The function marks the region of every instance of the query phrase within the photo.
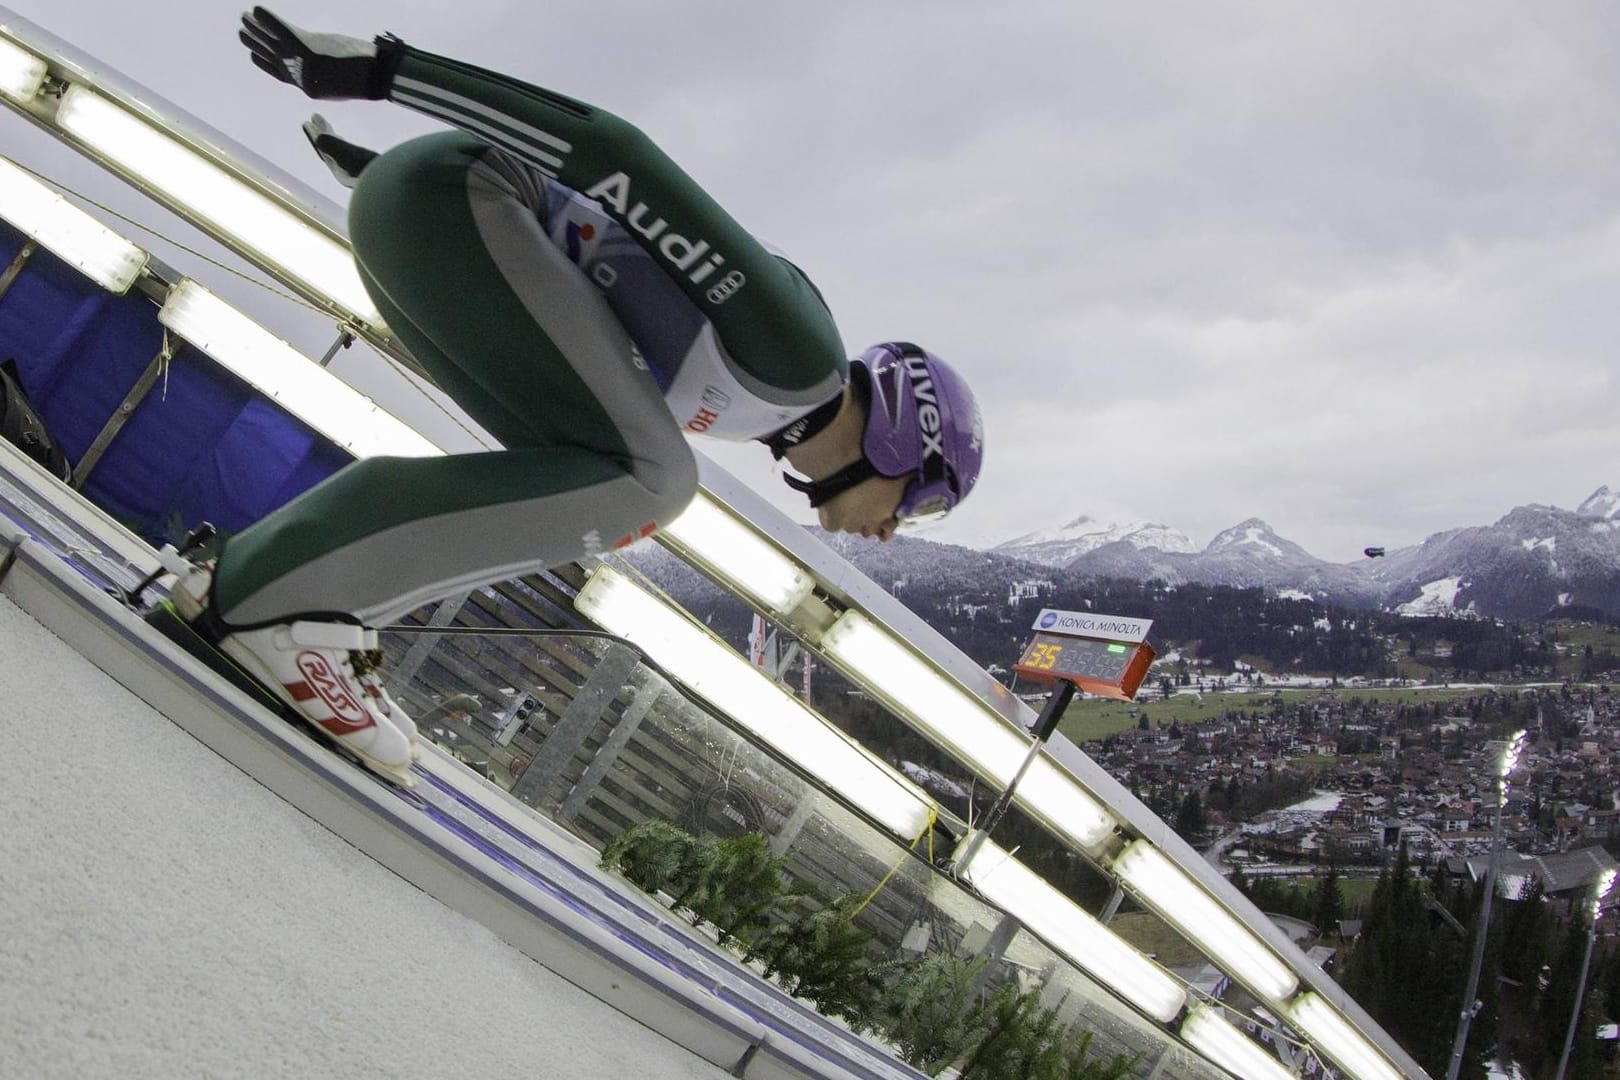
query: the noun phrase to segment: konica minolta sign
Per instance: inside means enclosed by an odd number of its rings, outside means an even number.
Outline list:
[[[1153,621],[1138,618],[1044,608],[1039,614],[1032,629],[1053,633],[1137,643],[1144,642]]]

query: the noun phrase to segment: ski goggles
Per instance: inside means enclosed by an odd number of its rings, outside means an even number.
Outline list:
[[[944,482],[923,483],[920,478],[914,478],[905,491],[895,513],[898,531],[913,532],[924,529],[944,519],[957,502],[954,491]]]

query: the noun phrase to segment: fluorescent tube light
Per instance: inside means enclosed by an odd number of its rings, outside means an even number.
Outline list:
[[[700,491],[681,515],[661,531],[731,584],[769,610],[783,614],[791,612],[814,590],[814,579],[805,569],[717,504],[711,497]]]
[[[141,118],[81,86],[70,86],[55,115],[58,126],[150,187],[185,206],[216,229],[368,323],[382,327],[383,321],[364,289],[347,246],[318,229]]]
[[[1034,762],[1017,789],[1014,801],[1035,814],[1052,829],[1070,839],[1083,850],[1095,854],[1111,839],[1116,822],[1100,802],[1079,786],[1077,782],[1049,758],[1043,755]]]
[[[30,101],[38,94],[47,73],[47,66],[44,60],[0,37],[0,95],[22,103]]]
[[[1289,1004],[1285,1011],[1289,1022],[1308,1036],[1313,1044],[1357,1080],[1403,1080],[1402,1073],[1393,1067],[1371,1042],[1351,1025],[1337,1009],[1315,992],[1305,992]]]
[[[1276,1056],[1248,1037],[1238,1028],[1221,1017],[1220,1010],[1201,1004],[1191,1010],[1181,1025],[1180,1034],[1186,1042],[1205,1057],[1234,1075],[1249,1080],[1296,1080],[1294,1072],[1282,1065]]]
[[[333,441],[359,457],[382,455],[419,457],[443,454],[437,446],[191,279],[183,279],[171,289],[158,316],[161,323]]]
[[[1113,862],[1113,872],[1145,902],[1183,933],[1188,940],[1209,954],[1227,973],[1264,998],[1276,1003],[1287,997],[1298,985],[1298,977],[1267,945],[1162,852],[1143,839],[1130,843]]]
[[[985,841],[959,871],[980,893],[1098,981],[1110,987],[1144,1013],[1166,1024],[1172,1020],[1186,1002],[1185,990],[1171,976],[993,842]]]
[[[859,612],[846,611],[822,637],[821,648],[927,735],[1004,785],[1011,780],[1029,752],[1031,739],[925,662],[886,630]],[[1095,853],[1111,834],[1114,822],[1101,804],[1046,758],[1037,759],[1018,789],[1017,800],[1074,840],[1085,851]]]
[[[24,233],[108,291],[122,295],[139,276],[149,260],[147,253],[69,202],[5,158],[0,158],[0,214]]]
[[[909,840],[920,835],[931,823],[936,804],[920,789],[841,734],[714,635],[610,567],[600,565],[574,599],[577,610],[605,629],[633,642],[663,668],[754,735],[821,780],[898,837]]]

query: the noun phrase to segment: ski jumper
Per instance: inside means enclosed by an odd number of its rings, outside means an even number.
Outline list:
[[[495,73],[404,46],[389,98],[459,128],[415,139],[378,156],[362,172],[348,208],[351,239],[362,280],[390,327],[434,380],[505,447],[497,451],[428,458],[373,457],[356,462],[224,543],[214,579],[214,607],[227,623],[241,627],[325,614],[378,625],[444,595],[560,564],[643,537],[681,512],[697,489],[696,466],[682,430],[739,440],[765,437],[840,395],[849,368],[832,316],[806,276],[748,234],[636,128],[604,111]]]

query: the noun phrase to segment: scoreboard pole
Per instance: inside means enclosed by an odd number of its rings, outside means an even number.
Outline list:
[[[967,865],[1011,806],[1016,789],[1055,730],[1078,689],[1116,700],[1132,701],[1157,653],[1147,641],[1151,620],[1078,611],[1042,609],[1032,628],[1037,633],[1013,669],[1016,674],[1054,686],[1032,731],[1036,737],[1022,763],[984,817],[984,825],[969,832],[961,856],[952,858],[951,866],[959,869]]]
[[[1016,788],[1039,755],[1045,744],[1057,727],[1076,691],[1076,684],[1067,680],[1059,680],[1046,702],[1034,728],[1035,740],[1025,758],[1005,789],[986,813],[983,826],[975,831],[961,856],[953,860],[956,866],[966,866],[978,849],[1010,807]]]

